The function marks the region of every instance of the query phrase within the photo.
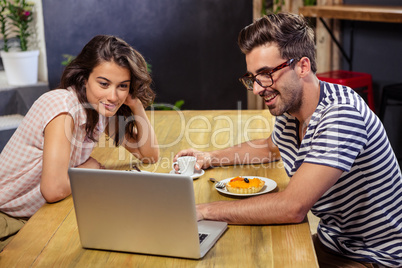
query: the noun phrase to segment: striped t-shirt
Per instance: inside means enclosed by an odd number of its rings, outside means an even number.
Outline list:
[[[74,167],[82,164],[89,158],[94,146],[94,142],[87,138],[85,127],[87,119],[84,107],[79,101],[74,90],[70,88],[49,91],[41,96],[32,106],[20,125],[11,138],[3,150],[0,155],[0,211],[15,217],[30,217],[46,202],[40,191],[40,184],[42,171],[44,136],[44,131],[47,124],[57,116],[63,113],[67,113],[71,115],[74,121],[74,129],[71,141],[70,167]],[[104,131],[106,122],[105,117],[101,116],[95,132],[95,139]]]
[[[402,267],[402,180],[401,171],[382,124],[378,118],[368,107],[362,98],[350,88],[320,81],[321,94],[319,103],[311,118],[305,136],[300,144],[298,133],[299,121],[288,113],[277,117],[272,139],[279,148],[287,173],[291,178],[303,162],[334,167],[344,171],[338,180],[314,205],[311,209],[312,213],[321,219],[318,228],[319,239],[327,247],[343,255],[360,261],[373,262],[392,267]]]

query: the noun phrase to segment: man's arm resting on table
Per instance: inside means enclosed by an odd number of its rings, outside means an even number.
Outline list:
[[[259,139],[245,142],[226,149],[213,151],[210,153],[211,157],[211,166],[237,165],[240,164],[253,164],[270,162],[276,160],[280,159],[280,154],[278,149],[276,145],[272,142],[271,135],[269,138]]]
[[[175,156],[174,161],[176,161],[178,157],[190,155],[197,157],[197,163],[200,168],[205,168],[229,165],[251,164],[271,162],[280,159],[280,154],[278,148],[272,141],[271,136],[269,138],[259,139],[245,142],[225,149],[208,152],[202,152],[197,150],[191,149],[182,150]]]
[[[308,212],[315,203],[330,187],[334,185],[341,175],[342,171],[335,168],[317,164],[303,163],[299,169],[291,179],[288,185],[284,191],[275,193],[270,193],[246,199],[234,201],[220,201],[207,204],[201,204],[197,205],[197,213],[198,219],[215,220],[224,221],[230,224],[271,224],[294,223],[299,223],[303,221]]]

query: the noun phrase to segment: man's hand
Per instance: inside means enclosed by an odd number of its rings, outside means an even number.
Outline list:
[[[208,152],[204,152],[200,151],[190,148],[191,149],[186,149],[181,151],[177,153],[172,162],[176,162],[178,157],[185,156],[194,156],[198,159],[197,160],[195,167],[196,170],[205,169],[211,167],[211,154]],[[178,170],[178,166],[176,164],[174,169]]]
[[[201,211],[201,208],[203,204],[199,204],[201,205],[197,205],[196,208],[197,221],[205,220],[204,219],[204,217]]]

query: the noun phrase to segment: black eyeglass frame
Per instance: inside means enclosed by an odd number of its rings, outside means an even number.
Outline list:
[[[289,60],[268,71],[264,71],[260,72],[255,75],[251,74],[252,73],[247,73],[240,78],[239,79],[240,82],[245,86],[247,90],[252,91],[253,91],[253,88],[254,82],[257,82],[261,87],[266,88],[272,86],[274,82],[272,76],[273,73],[291,65],[295,60],[296,59],[289,59]],[[271,80],[271,84],[269,85],[262,85],[261,81],[257,79],[258,74],[259,75],[268,75]],[[247,81],[252,81],[252,83],[247,84]]]

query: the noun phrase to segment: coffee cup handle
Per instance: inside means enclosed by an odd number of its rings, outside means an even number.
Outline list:
[[[180,174],[181,173],[180,170],[175,171],[177,170],[175,170],[175,165],[178,165],[178,162],[174,162],[172,165],[172,167],[175,172]]]

